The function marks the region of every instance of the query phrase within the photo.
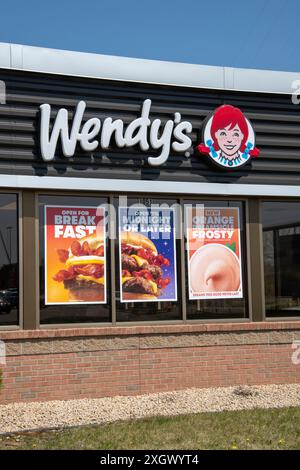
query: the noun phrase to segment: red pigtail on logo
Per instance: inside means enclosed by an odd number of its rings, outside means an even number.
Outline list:
[[[200,143],[202,144],[200,144],[196,147],[199,152],[203,154],[209,154],[210,152],[210,148],[206,146],[207,145]]]
[[[259,156],[260,152],[260,151],[256,146],[255,148],[249,151],[249,153],[253,158],[257,158]]]

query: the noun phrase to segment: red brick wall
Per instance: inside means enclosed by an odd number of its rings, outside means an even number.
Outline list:
[[[27,401],[81,398],[88,397],[92,398],[117,395],[131,395],[196,387],[214,387],[247,384],[291,383],[300,382],[300,365],[294,365],[291,359],[293,351],[291,342],[300,339],[300,323],[295,322],[287,324],[281,323],[203,325],[186,325],[92,329],[79,329],[38,331],[0,332],[0,339],[5,341],[7,348],[7,365],[2,367],[4,387],[0,393],[0,403]]]

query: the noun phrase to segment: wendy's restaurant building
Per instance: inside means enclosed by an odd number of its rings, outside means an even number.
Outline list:
[[[0,403],[26,401],[138,394],[187,388],[296,382],[300,380],[299,350],[300,332],[300,109],[297,93],[300,75],[293,73],[226,68],[115,57],[6,44],[0,44],[0,329],[3,386],[0,393]]]

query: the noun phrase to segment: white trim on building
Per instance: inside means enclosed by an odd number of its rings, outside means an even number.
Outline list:
[[[296,197],[300,197],[300,186],[243,184],[213,183],[203,183],[185,182],[181,184],[175,181],[156,181],[113,179],[83,178],[79,177],[60,177],[17,175],[0,175],[0,188],[27,189],[58,190],[104,191],[133,193],[131,192],[156,193],[160,194],[169,193],[180,195],[213,195],[236,196]]]
[[[300,72],[290,72],[236,68],[216,66],[211,66],[154,60],[149,60],[69,51],[5,43],[0,43],[0,68],[17,70],[102,79],[188,87],[270,93],[289,94],[293,93],[292,84],[295,80],[300,80]]]

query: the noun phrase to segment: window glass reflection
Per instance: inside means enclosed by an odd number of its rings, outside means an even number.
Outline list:
[[[83,323],[111,322],[110,293],[109,239],[104,243],[102,230],[98,233],[98,219],[103,221],[104,214],[103,209],[107,204],[107,198],[102,197],[46,196],[39,197],[39,229],[40,263],[40,324]],[[94,223],[96,232],[89,231]],[[45,244],[45,224],[46,226],[47,239]]]
[[[185,260],[186,266],[187,305],[187,318],[190,320],[196,320],[231,319],[245,318],[248,316],[247,299],[247,279],[246,260],[245,237],[244,204],[239,201],[218,201],[184,200],[185,206],[194,207],[200,207],[200,214],[204,214],[210,208],[212,213],[215,208],[239,208],[240,252],[242,281],[241,286],[242,294],[235,297],[237,298],[224,298],[224,293],[217,294],[210,296],[215,298],[204,298],[192,299],[188,299],[189,295],[189,281],[188,274],[187,255]],[[217,283],[221,280],[226,286],[231,271],[225,271],[225,279],[220,279],[220,274],[218,270],[216,273]],[[199,262],[199,274],[203,269],[204,257]],[[236,242],[229,244],[228,247],[236,252]],[[211,269],[216,269],[215,262],[213,254]],[[186,238],[186,249],[188,247]],[[217,298],[219,294],[221,298]],[[209,276],[212,277],[210,272]]]
[[[282,316],[300,316],[300,204],[296,202],[263,202],[263,233],[264,255],[265,294],[266,308],[266,315],[275,317]]]
[[[17,194],[0,194],[0,325],[18,325],[19,321],[19,272],[18,249],[18,226],[17,203]]]
[[[179,218],[178,201],[170,199],[148,198],[137,198],[129,197],[124,202],[122,198],[115,200],[116,212],[118,216],[119,236],[116,242],[116,265],[115,269],[116,275],[116,313],[118,322],[163,321],[178,320],[182,318],[180,281],[178,270],[180,266],[180,242],[178,238],[179,230],[178,226]],[[124,219],[128,220],[128,224],[124,223]]]

